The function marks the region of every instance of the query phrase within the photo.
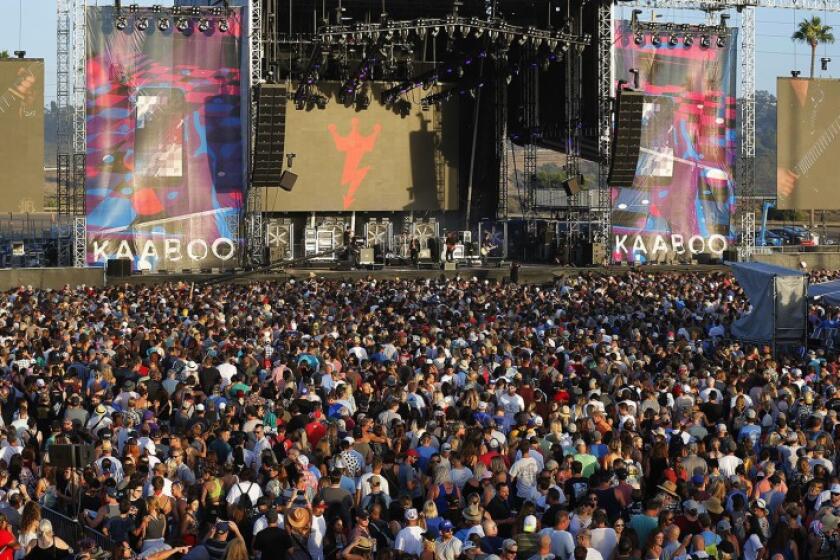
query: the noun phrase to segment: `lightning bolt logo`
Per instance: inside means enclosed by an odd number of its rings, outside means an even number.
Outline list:
[[[375,146],[381,131],[381,124],[375,124],[370,134],[363,137],[359,131],[359,119],[354,117],[351,121],[351,131],[345,136],[339,135],[335,124],[329,124],[328,129],[333,139],[337,151],[345,153],[345,157],[340,184],[347,189],[343,197],[343,206],[345,210],[349,209],[355,201],[355,195],[361,185],[372,168],[371,166],[360,167],[364,155],[373,150]]]

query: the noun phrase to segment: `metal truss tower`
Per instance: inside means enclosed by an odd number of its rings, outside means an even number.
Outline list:
[[[57,0],[57,97],[56,102],[58,111],[57,136],[57,154],[69,154],[72,147],[72,128],[66,114],[70,105],[70,100],[72,84],[71,73],[71,59],[73,19],[72,19],[74,0]],[[59,209],[61,204],[61,200],[59,196]]]
[[[506,77],[501,74],[508,71],[507,59],[506,54],[499,53],[496,63],[495,96],[496,153],[499,165],[498,188],[498,195],[499,203],[497,209],[497,217],[501,219],[507,219],[509,212],[509,179],[508,156],[509,152],[508,141],[508,85]]]
[[[249,0],[250,27],[249,31],[250,49],[250,90],[251,96],[249,153],[253,153],[256,140],[257,106],[255,89],[262,79],[263,48],[262,33],[263,29],[262,20],[262,0]],[[260,266],[264,263],[265,255],[265,237],[262,210],[262,189],[252,186],[250,179],[247,188],[245,218],[245,264],[252,267]],[[249,158],[251,167],[254,162]],[[249,169],[248,178],[251,174]]]
[[[599,166],[597,192],[597,202],[595,213],[597,224],[591,236],[593,241],[607,243],[610,238],[611,230],[610,210],[611,206],[610,188],[607,182],[610,164],[612,125],[612,53],[613,25],[612,4],[611,0],[601,0],[598,9],[597,36],[598,58],[598,96],[599,110],[598,117],[599,139]]]
[[[524,57],[524,68],[522,72],[522,86],[523,120],[525,131],[524,158],[523,169],[526,198],[526,208],[522,209],[523,214],[532,213],[536,204],[536,183],[535,178],[537,170],[537,144],[540,135],[539,124],[539,70],[536,58],[536,51],[530,43]]]

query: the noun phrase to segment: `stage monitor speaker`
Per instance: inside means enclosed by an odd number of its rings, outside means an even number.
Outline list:
[[[621,90],[618,96],[618,108],[611,163],[608,181],[609,186],[620,187],[628,187],[632,186],[635,175],[639,157],[642,129],[642,123],[644,104],[644,96],[643,92],[628,90]]]
[[[287,94],[286,84],[262,84],[257,87],[257,117],[253,159],[252,184],[257,187],[274,187],[281,186],[284,152]]]
[[[132,260],[126,258],[124,259],[108,259],[106,266],[106,276],[110,278],[122,278],[131,276],[132,268]]]
[[[447,271],[456,271],[457,269],[457,262],[448,261],[444,263],[444,270]]]
[[[584,183],[584,178],[582,174],[578,174],[563,181],[562,185],[567,195],[571,197],[585,190]]]
[[[95,459],[95,450],[93,445],[79,444],[52,444],[49,449],[50,464],[60,469],[67,468],[83,468],[91,464]]]
[[[281,176],[279,181],[279,185],[283,190],[291,192],[297,180],[298,175],[290,171],[284,171]]]

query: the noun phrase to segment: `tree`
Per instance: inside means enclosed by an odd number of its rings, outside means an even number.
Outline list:
[[[810,78],[814,78],[815,59],[817,46],[822,43],[834,43],[834,37],[831,31],[833,27],[822,24],[820,17],[814,15],[810,20],[806,18],[799,23],[799,28],[791,37],[792,40],[808,44],[811,48]]]
[[[9,59],[10,57],[9,51],[7,50],[0,50],[0,59]]]

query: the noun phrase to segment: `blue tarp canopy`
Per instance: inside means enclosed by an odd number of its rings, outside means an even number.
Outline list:
[[[819,303],[831,305],[840,305],[840,280],[834,280],[832,281],[811,285],[808,290],[808,297],[819,301]]]

